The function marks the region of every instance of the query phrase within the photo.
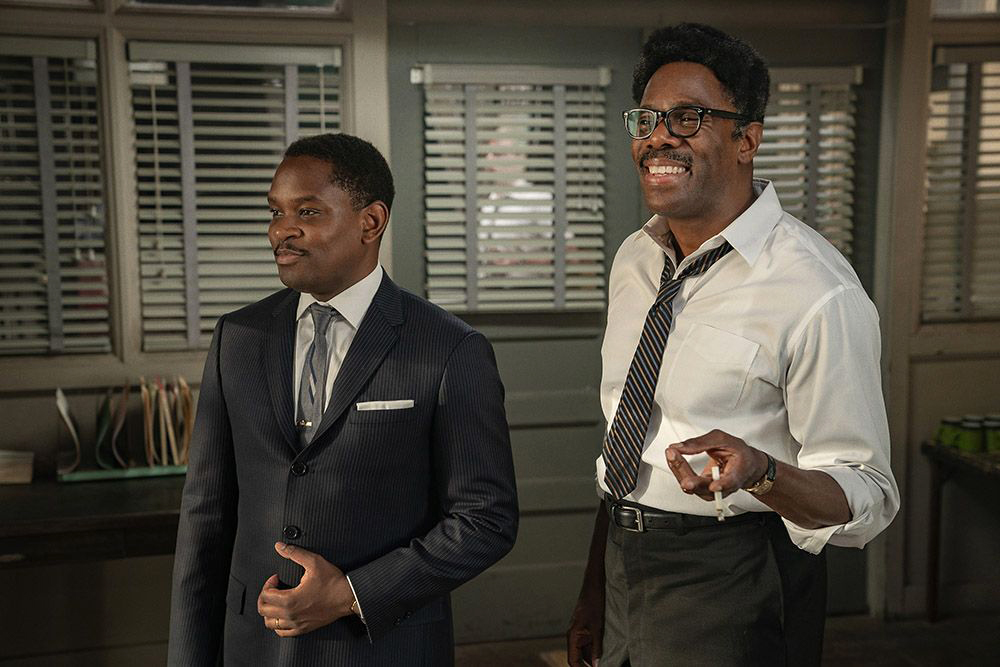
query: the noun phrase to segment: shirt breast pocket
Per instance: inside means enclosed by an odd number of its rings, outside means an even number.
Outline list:
[[[667,385],[667,402],[669,406],[679,408],[688,415],[727,416],[737,405],[742,394],[759,348],[759,344],[735,334],[704,324],[699,323],[694,325],[679,349]]]

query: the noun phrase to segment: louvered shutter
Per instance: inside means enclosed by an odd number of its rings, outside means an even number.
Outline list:
[[[604,302],[604,194],[605,88],[609,81],[608,70],[425,65],[413,71],[413,82],[424,84],[425,210],[427,293],[430,300],[454,311],[479,311],[600,309]]]
[[[922,316],[925,321],[992,319],[1000,317],[1000,49],[986,47],[967,50],[956,48],[938,53],[941,62],[936,71],[936,87],[931,91],[927,141],[926,194],[922,296]],[[968,56],[971,62],[962,62]]]
[[[997,0],[932,0],[932,16],[937,17],[963,17],[986,16],[1000,12],[1000,7]]]
[[[98,91],[95,43],[90,41],[7,38],[0,42],[0,254],[0,354],[111,351],[110,335]]]
[[[287,145],[300,136],[336,131],[341,127],[340,48],[310,49],[131,43],[130,70],[136,140],[143,335],[144,350],[165,350],[206,347],[218,316],[263,298],[281,287],[266,235],[267,219],[266,197],[274,171]]]
[[[776,69],[772,70],[773,85],[765,117],[763,141],[754,162],[755,176],[773,181],[783,206],[788,212],[816,229],[848,258],[852,256],[854,191],[855,109],[855,86],[860,83],[861,68],[805,69]]]

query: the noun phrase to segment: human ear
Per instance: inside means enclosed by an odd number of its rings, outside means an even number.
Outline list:
[[[379,242],[386,228],[389,217],[389,211],[385,204],[381,201],[376,201],[367,206],[361,211],[362,227],[362,243],[375,243]]]
[[[742,164],[750,164],[757,153],[762,140],[763,126],[761,122],[751,122],[744,130],[741,137],[738,139],[739,143],[738,161]]]

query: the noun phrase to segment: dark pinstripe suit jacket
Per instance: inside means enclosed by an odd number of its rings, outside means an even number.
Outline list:
[[[489,342],[457,318],[401,289],[385,276],[341,366],[327,410],[312,443],[302,450],[294,424],[292,380],[297,292],[288,289],[219,319],[206,363],[181,511],[173,578],[168,664],[185,667],[214,664],[221,648],[225,665],[439,665],[453,662],[450,591],[501,558],[515,542],[518,514],[508,429],[503,406],[503,389]],[[272,546],[279,539],[318,553],[349,574],[367,623],[350,616],[299,638],[277,638],[256,611],[256,599],[266,578],[277,571],[284,585],[297,586],[302,568],[276,554]],[[412,409],[357,411],[358,401],[413,399]],[[284,537],[284,529],[294,526],[301,534],[296,540]]]

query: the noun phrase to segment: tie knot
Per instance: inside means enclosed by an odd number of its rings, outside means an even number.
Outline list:
[[[728,241],[724,241],[721,245],[706,252],[695,260],[685,268],[680,277],[684,278],[701,274],[708,270],[713,264],[733,249]]]
[[[692,261],[682,272],[678,278],[673,278],[674,267],[669,257],[664,254],[664,266],[657,298],[657,304],[666,298],[672,299],[674,294],[680,289],[681,282],[686,278],[704,273],[716,262],[733,249],[729,242],[725,241],[720,245],[706,252]]]
[[[318,335],[325,335],[327,329],[332,319],[339,313],[332,307],[324,304],[314,303],[309,306],[310,315],[311,314],[315,330]]]

